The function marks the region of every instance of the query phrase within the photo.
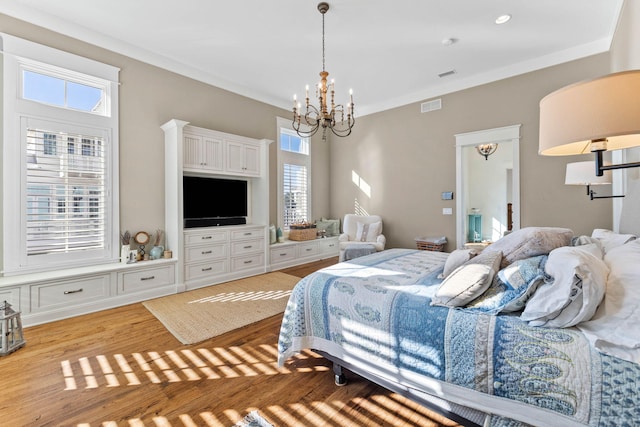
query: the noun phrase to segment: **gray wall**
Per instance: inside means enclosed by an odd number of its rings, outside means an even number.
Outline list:
[[[415,247],[414,237],[425,235],[446,235],[449,250],[456,247],[455,216],[442,216],[442,207],[451,207],[455,211],[455,201],[441,201],[441,191],[455,191],[455,134],[522,123],[520,147],[521,195],[521,226],[553,226],[570,227],[577,233],[591,233],[593,228],[611,228],[612,218],[610,200],[589,201],[584,189],[564,185],[565,164],[569,162],[589,159],[582,157],[544,157],[538,155],[539,101],[550,92],[577,81],[609,73],[609,54],[603,54],[442,96],[442,110],[421,114],[419,102],[361,118],[349,139],[332,139],[331,164],[331,210],[334,217],[353,211],[356,203],[369,213],[382,215],[389,247]],[[371,198],[367,196],[350,182],[353,170],[371,184]]]

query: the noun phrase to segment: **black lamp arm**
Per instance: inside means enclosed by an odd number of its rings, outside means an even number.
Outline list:
[[[628,168],[640,167],[640,162],[632,162],[620,164],[612,165],[604,165],[603,158],[603,150],[594,151],[595,155],[595,160],[596,176],[603,176],[605,170],[612,170]]]

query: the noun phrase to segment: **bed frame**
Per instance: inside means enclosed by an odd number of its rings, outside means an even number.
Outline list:
[[[337,386],[343,386],[347,385],[347,378],[344,371],[345,369],[374,383],[382,387],[405,397],[441,415],[466,427],[482,427],[484,420],[485,414],[479,411],[456,404],[437,397],[380,377],[373,374],[361,366],[354,365],[339,359],[327,353],[321,351],[313,350],[316,353],[322,356],[333,364],[334,381]]]

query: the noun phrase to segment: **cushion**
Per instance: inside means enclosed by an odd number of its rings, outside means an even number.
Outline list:
[[[501,252],[484,252],[472,258],[456,269],[440,284],[430,305],[439,305],[453,307],[458,307],[463,306],[480,295],[488,288],[499,268],[502,256]]]
[[[478,254],[475,249],[457,249],[450,253],[445,262],[443,273],[438,277],[443,279],[450,275],[453,271]]]
[[[540,255],[549,254],[553,249],[564,246],[570,245],[573,235],[573,231],[567,228],[547,227],[527,227],[515,231],[503,237],[487,247],[484,251],[494,252],[502,252],[503,256],[501,268],[504,268],[515,261]]]
[[[377,238],[381,231],[381,221],[368,224],[360,222],[357,223],[356,241],[367,242],[375,242]]]
[[[569,327],[590,319],[594,314],[604,295],[609,269],[601,258],[601,251],[595,243],[581,246],[570,246],[558,248],[551,252],[545,266],[545,273],[549,276],[527,302],[521,317],[522,320],[528,321],[531,326],[560,327]]]
[[[332,224],[332,232],[334,232],[335,233],[331,235],[339,235],[341,231],[341,220],[339,219],[333,219],[322,217],[321,220],[323,222],[327,222]],[[329,231],[327,229],[327,235]]]
[[[522,310],[525,306],[526,301],[530,298],[540,284],[542,284],[545,276],[544,268],[548,257],[546,254],[539,256],[516,261],[498,272],[487,290],[481,295],[466,306],[464,310],[480,312],[486,314],[495,315],[501,312],[513,312]]]
[[[632,234],[621,234],[614,232],[610,230],[602,229],[594,229],[591,237],[595,238],[602,242],[604,252],[606,253],[610,250],[616,247],[632,241],[636,239],[636,236]]]
[[[640,244],[640,240],[636,240],[612,249],[605,256],[604,261],[611,271],[608,277],[606,294],[602,303],[591,320],[577,325],[594,347],[600,351],[636,363],[640,363],[640,300]]]
[[[316,221],[316,229],[319,230],[325,230],[327,236],[334,236],[339,234],[339,222],[333,221],[323,220],[319,220],[321,221]]]

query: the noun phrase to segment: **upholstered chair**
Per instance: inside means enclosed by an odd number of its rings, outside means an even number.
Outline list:
[[[374,247],[376,251],[381,251],[385,249],[386,242],[386,238],[382,233],[382,220],[380,216],[376,215],[365,216],[352,214],[346,214],[343,221],[343,233],[339,235],[340,261],[344,261],[344,254],[347,247],[354,247],[354,245],[369,245]]]

